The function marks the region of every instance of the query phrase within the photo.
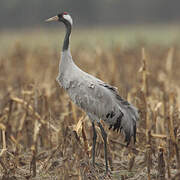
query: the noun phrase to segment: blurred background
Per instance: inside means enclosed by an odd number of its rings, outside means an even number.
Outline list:
[[[74,22],[74,39],[72,43],[80,43],[82,44],[88,42],[93,46],[101,41],[106,45],[111,45],[114,43],[121,43],[122,47],[132,46],[136,40],[145,40],[147,43],[168,44],[175,41],[179,41],[180,37],[179,28],[180,13],[179,8],[180,2],[176,0],[172,2],[168,0],[150,0],[152,1],[144,0],[133,0],[135,1],[127,0],[126,1],[120,0],[75,0],[77,1],[69,0],[54,0],[53,2],[49,0],[33,0],[29,1],[17,0],[0,0],[0,38],[1,42],[0,47],[4,49],[11,45],[12,47],[12,42],[25,40],[26,44],[34,46],[40,41],[32,42],[32,37],[38,37],[44,45],[57,46],[59,44],[53,40],[58,37],[61,38],[61,33],[57,34],[63,26],[56,23],[52,23],[48,24],[44,22],[45,19],[54,15],[60,12],[67,11],[72,15]],[[81,31],[81,37],[77,34]],[[9,38],[11,43],[7,43]],[[52,29],[49,33],[48,29]],[[91,33],[87,32],[91,29]],[[8,39],[4,39],[5,35]]]
[[[40,0],[0,0],[0,179],[30,179],[33,175],[34,179],[71,179],[75,180],[86,179],[98,180],[104,178],[104,159],[103,144],[98,127],[96,128],[98,133],[96,159],[97,163],[96,168],[92,168],[91,163],[92,135],[91,123],[85,114],[72,103],[66,93],[56,82],[58,71],[60,55],[65,31],[64,24],[55,22],[45,24],[44,20],[66,10],[72,15],[74,23],[70,45],[72,56],[76,64],[83,70],[118,88],[120,95],[136,106],[140,113],[140,120],[137,127],[137,143],[127,148],[123,141],[124,138],[122,134],[110,131],[107,126],[103,124],[108,134],[108,159],[113,178],[105,178],[114,180],[125,179],[137,180],[152,179],[174,179],[179,180],[180,158],[179,154],[180,136],[180,42],[180,0],[174,0]]]
[[[75,23],[83,26],[100,25],[112,25],[133,24],[164,23],[179,23],[180,15],[179,7],[180,3],[178,0],[173,0],[173,2],[166,0],[150,0],[125,0],[127,1],[119,0],[85,0],[87,1],[81,0],[74,1],[72,0],[37,0],[26,1],[20,0],[1,0],[0,5],[0,29],[9,28],[16,28],[40,26],[43,25],[43,20],[47,17],[55,14],[59,12],[67,11],[71,13],[75,19]]]

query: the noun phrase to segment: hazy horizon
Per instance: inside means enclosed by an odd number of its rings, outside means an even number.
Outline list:
[[[135,1],[127,0],[126,1],[120,0],[97,0],[99,1],[91,0],[78,0],[74,2],[73,0],[55,0],[51,2],[47,0],[41,0],[37,1],[33,0],[29,1],[15,0],[0,0],[0,29],[15,28],[27,28],[39,26],[44,26],[43,20],[60,12],[67,11],[72,15],[74,21],[77,25],[81,27],[86,26],[97,26],[110,25],[110,26],[126,24],[178,24],[180,19],[180,10],[179,12],[180,1],[176,0],[172,2],[168,0],[151,1],[143,0],[133,0]],[[50,26],[56,26],[55,23]]]

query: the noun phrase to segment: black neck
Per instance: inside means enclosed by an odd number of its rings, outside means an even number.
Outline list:
[[[66,27],[66,34],[64,40],[63,47],[62,51],[63,49],[63,51],[68,50],[69,46],[69,39],[71,32],[71,28],[72,28],[70,23],[66,21],[64,21],[64,23]]]

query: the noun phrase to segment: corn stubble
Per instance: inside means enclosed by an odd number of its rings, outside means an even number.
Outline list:
[[[0,168],[0,177],[5,178],[28,179],[32,177],[35,179],[96,179],[155,179],[161,180],[168,179],[180,179],[180,159],[179,154],[180,128],[179,110],[180,112],[180,84],[179,80],[180,74],[180,63],[178,60],[180,57],[180,51],[178,47],[168,49],[165,47],[145,47],[138,46],[130,49],[122,50],[118,45],[106,51],[98,46],[93,50],[84,49],[83,52],[78,48],[73,49],[72,54],[77,64],[84,70],[118,87],[121,95],[139,108],[140,116],[137,132],[137,143],[127,148],[123,141],[123,135],[112,132],[104,125],[108,134],[108,158],[110,166],[112,172],[111,177],[104,177],[104,163],[103,142],[97,126],[98,136],[96,154],[96,167],[92,168],[91,161],[92,137],[91,125],[86,114],[79,109],[72,103],[63,89],[61,89],[55,80],[58,73],[59,55],[51,49],[42,47],[36,50],[31,50],[18,43],[0,59]]]

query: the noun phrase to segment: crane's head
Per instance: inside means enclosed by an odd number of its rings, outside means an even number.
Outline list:
[[[57,21],[65,23],[70,23],[72,26],[73,22],[71,16],[66,12],[62,12],[64,13],[61,13],[57,15],[46,20],[44,21],[48,22],[53,21]]]

